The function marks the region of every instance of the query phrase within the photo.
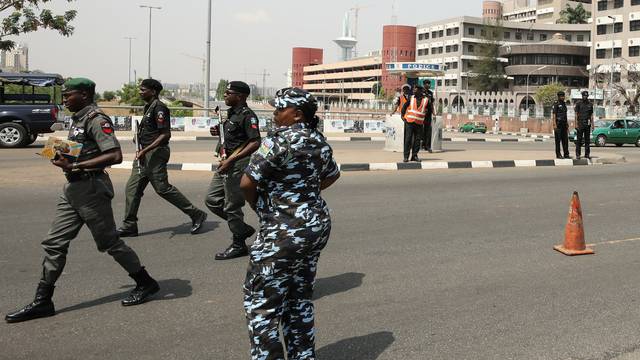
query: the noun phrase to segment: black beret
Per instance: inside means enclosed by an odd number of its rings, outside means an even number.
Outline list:
[[[228,83],[227,89],[230,90],[235,91],[242,94],[249,95],[251,91],[249,85],[244,82],[240,81],[232,81]]]
[[[585,91],[587,90],[581,92],[582,96],[586,96],[584,95],[588,96],[590,95],[589,92],[590,91]]]
[[[162,85],[158,80],[152,79],[146,79],[141,82],[140,86],[143,87],[153,90],[154,90],[159,93],[163,90],[163,86]]]
[[[563,91],[559,91],[558,93],[557,91],[557,96],[565,96],[565,92]]]

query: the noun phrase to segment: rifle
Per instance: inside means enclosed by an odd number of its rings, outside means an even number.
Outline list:
[[[140,142],[140,122],[136,120],[136,131],[134,135],[134,141],[136,149],[136,154],[137,154],[142,150],[142,146]],[[138,158],[138,168],[140,174],[141,169],[144,165],[144,159],[142,158]]]

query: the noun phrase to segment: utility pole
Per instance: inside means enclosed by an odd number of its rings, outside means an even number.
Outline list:
[[[204,117],[209,117],[209,96],[210,92],[211,62],[211,43],[212,21],[212,0],[208,0],[208,4],[207,19],[208,19],[207,32],[206,51],[205,80],[204,108],[206,109],[204,113]]]
[[[262,75],[262,94],[263,102],[266,98],[266,77],[271,75],[269,72],[268,74],[266,69],[264,69]]]
[[[151,78],[151,52],[152,24],[152,11],[155,10],[159,10],[163,8],[161,7],[157,7],[145,5],[139,5],[141,9],[142,8],[148,8],[149,10],[149,25],[148,46],[148,78]]]
[[[204,95],[203,101],[204,99],[204,108],[208,108],[207,93],[207,89],[206,91],[207,83],[206,85],[207,79],[207,75],[206,68],[207,60],[206,58],[190,55],[191,54],[182,53],[183,56],[187,57],[201,61],[202,65],[202,79],[204,87],[205,87],[203,97]]]
[[[132,57],[132,40],[133,40],[137,39],[133,37],[124,37],[125,40],[128,40],[129,44],[129,48],[128,67],[128,84],[132,84],[131,77]]]

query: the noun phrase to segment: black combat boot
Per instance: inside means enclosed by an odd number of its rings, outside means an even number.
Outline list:
[[[55,315],[55,309],[52,300],[54,286],[40,283],[37,289],[34,301],[23,308],[22,309],[6,315],[5,320],[9,323],[14,323],[31,320],[38,318],[47,317]]]
[[[148,273],[143,266],[141,270],[136,273],[128,275],[136,282],[136,286],[130,293],[127,298],[123,299],[121,303],[124,306],[129,306],[141,304],[147,301],[153,295],[158,292],[160,288],[158,283]]]
[[[251,226],[247,226],[246,232],[241,235],[233,235],[232,244],[224,251],[215,255],[215,260],[228,260],[246,256],[249,255],[248,248],[245,243],[246,239],[250,237],[255,233],[255,229]]]
[[[117,230],[119,237],[123,238],[126,237],[136,237],[139,235],[137,225],[134,226],[129,228],[126,228],[123,226],[118,229]]]

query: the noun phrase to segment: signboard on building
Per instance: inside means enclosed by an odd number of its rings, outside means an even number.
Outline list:
[[[590,94],[589,99],[594,100],[603,100],[604,98],[604,89],[572,89],[571,92],[571,99],[580,99],[582,98],[581,94],[583,90],[588,90]]]
[[[413,62],[403,62],[399,63],[387,63],[387,71],[401,71],[399,72],[413,71],[417,72],[422,71],[433,71],[437,72],[441,71],[441,65],[439,64],[417,63]]]

